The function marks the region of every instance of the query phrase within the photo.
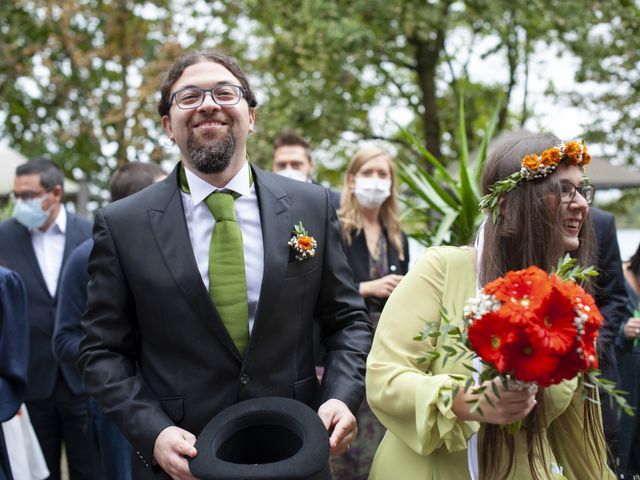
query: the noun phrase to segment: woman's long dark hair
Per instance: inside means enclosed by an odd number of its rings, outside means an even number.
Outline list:
[[[501,196],[498,219],[494,221],[490,215],[484,225],[484,239],[479,270],[480,284],[484,285],[511,270],[519,270],[535,265],[547,271],[554,269],[559,259],[565,254],[562,231],[562,213],[560,207],[560,188],[557,176],[552,173],[543,179],[521,182],[515,189]],[[492,147],[485,165],[482,178],[482,192],[487,195],[490,186],[520,169],[522,159],[527,155],[535,153],[539,155],[545,150],[562,143],[557,137],[551,134],[513,136]],[[482,479],[498,479],[507,478],[513,468],[514,456],[514,438],[498,425],[482,424],[480,468]],[[543,448],[544,440],[543,433],[546,429],[546,420],[544,416],[544,389],[540,389],[537,398],[538,404],[526,419],[526,430],[530,473],[533,479],[549,477],[548,462]],[[595,403],[586,401],[584,415],[590,449],[600,462],[603,457],[601,436]],[[586,266],[593,264],[593,231],[589,216],[586,217],[579,234],[579,248],[571,253],[579,265]],[[533,460],[537,457],[542,459],[544,471],[540,472],[535,469]],[[550,195],[556,195],[556,202],[549,202]]]
[[[640,276],[640,245],[639,245],[636,251],[630,258],[628,262],[628,269],[636,276]]]

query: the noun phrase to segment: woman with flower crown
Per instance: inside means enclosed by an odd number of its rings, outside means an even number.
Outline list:
[[[583,267],[591,264],[591,226],[587,210],[594,190],[584,182],[583,171],[590,158],[585,146],[577,142],[562,143],[553,135],[543,134],[512,138],[493,148],[485,164],[482,181],[483,198],[482,205],[488,215],[474,246],[430,248],[418,261],[389,298],[381,317],[368,360],[366,377],[368,403],[387,430],[373,463],[370,479],[465,479],[500,480],[548,479],[589,480],[614,479],[615,475],[608,470],[598,405],[584,396],[598,396],[594,389],[587,389],[579,377],[544,388],[515,388],[498,377],[484,382],[484,394],[463,386],[474,377],[462,360],[448,356],[453,340],[447,335],[432,336],[420,342],[413,339],[428,323],[441,321],[443,310],[453,326],[463,327],[463,313],[467,300],[475,296],[478,289],[511,271],[524,269],[534,265],[549,273],[567,252]],[[523,427],[516,432],[506,427],[520,422]]]

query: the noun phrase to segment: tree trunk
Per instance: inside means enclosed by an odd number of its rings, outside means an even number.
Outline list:
[[[520,128],[524,128],[524,126],[527,120],[529,115],[528,108],[528,98],[529,76],[530,50],[530,46],[528,34],[525,31],[524,61],[523,62],[525,70],[524,83],[524,93],[523,97],[521,119],[520,124]]]
[[[418,85],[422,93],[421,104],[422,108],[423,132],[426,147],[436,158],[441,159],[440,136],[439,113],[437,101],[436,82],[436,72],[440,54],[443,49],[444,43],[444,32],[441,30],[437,32],[436,40],[427,40],[415,36],[409,39],[415,50],[416,72],[418,79]]]
[[[503,131],[506,127],[509,110],[510,98],[517,81],[516,76],[519,57],[518,53],[519,46],[517,25],[513,18],[513,12],[510,10],[505,13],[507,21],[507,31],[504,39],[507,50],[507,61],[509,69],[509,78],[506,90],[506,96],[504,101],[500,110],[498,121],[496,127],[497,132]]]
[[[127,152],[128,141],[126,137],[127,121],[127,106],[129,102],[128,92],[127,71],[131,61],[131,57],[127,49],[131,48],[128,42],[127,20],[129,13],[127,9],[126,0],[120,0],[118,15],[121,19],[121,32],[119,46],[118,44],[121,63],[121,121],[115,125],[117,133],[116,140],[118,147],[116,154],[117,166],[120,167],[128,163]]]

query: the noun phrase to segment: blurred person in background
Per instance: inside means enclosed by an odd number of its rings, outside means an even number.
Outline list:
[[[381,148],[370,146],[359,151],[351,160],[346,173],[339,216],[343,237],[343,245],[356,282],[360,292],[364,298],[372,319],[375,323],[387,299],[408,269],[409,264],[407,236],[401,230],[398,212],[396,188],[395,168],[391,156]]]
[[[371,146],[362,149],[351,159],[345,177],[339,214],[342,230],[343,246],[357,286],[366,303],[370,317],[375,325],[388,298],[408,270],[409,262],[408,241],[400,226],[397,202],[395,169],[393,160],[387,152],[379,147]],[[332,472],[336,480],[357,479],[366,479],[377,447],[385,433],[385,429],[375,417],[365,401],[361,406],[357,415],[360,428],[359,436],[347,453],[341,457],[332,459]]]
[[[71,480],[95,479],[98,458],[92,436],[87,394],[75,371],[55,359],[51,346],[55,315],[58,304],[58,289],[60,274],[72,250],[91,235],[91,223],[64,208],[64,173],[48,158],[34,158],[16,168],[12,196],[15,200],[12,218],[0,224],[0,261],[20,275],[26,287],[28,304],[27,308],[30,340],[28,378],[25,400],[31,421],[46,460],[51,480],[59,480],[62,455],[62,446],[64,442]]]
[[[18,411],[24,400],[27,382],[28,349],[29,345],[26,290],[22,281],[18,274],[0,266],[0,422],[5,422],[11,419]],[[13,480],[3,429],[0,427],[0,480]]]
[[[636,409],[636,415],[632,417],[622,413],[623,417],[620,423],[620,435],[618,449],[620,478],[631,479],[635,475],[640,474],[640,439],[638,433],[640,420],[637,413],[640,406],[640,313],[638,307],[638,300],[640,293],[640,244],[635,253],[623,266],[623,270],[628,297],[626,319],[622,324],[616,342],[616,349],[621,379],[621,389],[627,391],[629,404]]]
[[[274,172],[280,175],[300,181],[318,184],[313,178],[314,168],[314,164],[309,143],[294,132],[290,130],[284,130],[274,143],[273,150],[273,159],[272,168]],[[340,194],[332,189],[326,188],[329,194],[331,204],[336,211],[340,206]]]
[[[60,285],[59,301],[54,329],[52,348],[57,359],[77,376],[77,380],[81,382],[80,373],[75,364],[79,356],[79,345],[82,334],[81,325],[81,317],[87,305],[87,285],[89,281],[88,266],[90,253],[93,246],[93,239],[88,239],[77,247],[70,255],[62,274]],[[102,480],[131,480],[131,446],[113,422],[106,417],[93,398],[90,398],[91,417],[100,459],[100,474]],[[166,177],[165,172],[158,166],[152,163],[130,162],[117,169],[111,179],[110,192],[112,201],[116,201],[133,194]]]
[[[617,240],[616,228],[614,216],[610,213],[597,208],[590,208],[590,213],[596,246],[595,267],[599,274],[594,280],[594,296],[596,303],[604,318],[604,323],[599,332],[597,353],[598,351],[599,368],[603,378],[620,385],[620,374],[616,358],[615,349],[616,338],[623,322],[627,318],[626,313],[627,294],[625,288],[621,257]],[[615,473],[618,463],[618,447],[620,432],[620,412],[616,404],[611,400],[606,392],[601,391],[601,409],[606,443],[608,448],[608,464]]]

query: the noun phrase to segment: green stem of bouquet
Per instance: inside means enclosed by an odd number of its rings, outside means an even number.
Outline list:
[[[507,431],[509,434],[514,435],[519,432],[522,427],[523,423],[522,420],[516,422],[505,425],[504,427]]]

